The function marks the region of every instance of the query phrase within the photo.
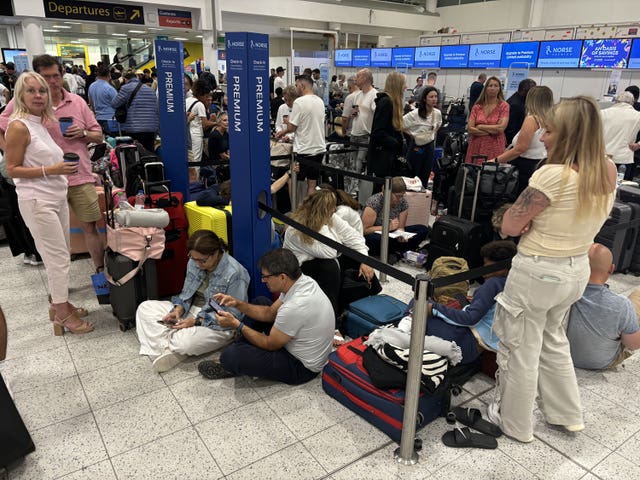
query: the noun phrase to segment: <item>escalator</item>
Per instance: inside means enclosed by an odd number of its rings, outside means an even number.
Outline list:
[[[120,63],[125,69],[144,70],[145,68],[152,69],[155,65],[154,46],[153,41],[142,40],[131,50],[125,55],[120,57],[121,61]],[[183,59],[185,60],[189,58],[190,54],[187,48],[183,46]],[[108,68],[112,68],[115,64],[111,63]]]

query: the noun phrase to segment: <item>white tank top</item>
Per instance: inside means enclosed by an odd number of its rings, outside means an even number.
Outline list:
[[[22,163],[23,167],[32,167],[51,166],[63,160],[63,152],[54,141],[43,124],[41,118],[33,115],[29,115],[25,117],[12,119],[7,129],[16,121],[22,122],[28,129],[30,134],[30,142],[26,148]],[[45,177],[29,178],[15,178],[16,192],[21,200],[33,199],[57,201],[66,197],[68,181],[66,175],[49,175]]]
[[[525,152],[521,154],[521,157],[528,159],[539,160],[545,159],[547,156],[546,148],[545,147],[541,140],[541,137],[544,132],[544,127],[541,127],[535,132],[529,147]],[[514,145],[516,144],[519,136],[519,131],[514,137],[512,143]]]

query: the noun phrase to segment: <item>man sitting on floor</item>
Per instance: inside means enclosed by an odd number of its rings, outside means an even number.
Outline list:
[[[640,328],[637,315],[631,301],[623,296],[611,292],[606,282],[614,270],[612,252],[605,246],[594,242],[589,251],[589,260],[591,272],[589,282],[581,299],[574,303],[568,316],[567,335],[570,345],[574,365],[579,368],[596,370],[614,367],[630,356],[629,350],[640,349]]]
[[[262,280],[271,292],[280,294],[279,299],[272,303],[266,298],[260,298],[261,305],[247,303],[224,294],[214,295],[214,299],[222,306],[234,308],[246,315],[242,322],[229,312],[221,310],[216,316],[220,326],[236,328],[241,337],[223,352],[218,363],[211,361],[201,362],[198,367],[201,374],[210,379],[217,379],[240,375],[245,375],[279,381],[289,384],[302,384],[316,377],[325,365],[332,346],[335,319],[331,303],[315,281],[301,272],[299,264],[294,254],[287,249],[276,249],[268,252],[261,258],[258,264],[262,272]]]

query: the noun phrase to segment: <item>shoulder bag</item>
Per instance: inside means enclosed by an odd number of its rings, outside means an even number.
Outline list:
[[[139,83],[132,92],[130,96],[125,105],[119,107],[115,110],[114,117],[118,123],[125,123],[127,119],[127,113],[138,91],[143,85],[140,81]]]

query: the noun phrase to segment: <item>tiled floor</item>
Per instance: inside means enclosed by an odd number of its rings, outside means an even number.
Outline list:
[[[28,266],[11,257],[8,247],[0,245],[0,302],[9,323],[9,358],[0,366],[3,376],[10,381],[17,403],[38,449],[9,471],[9,479],[56,479],[251,479],[445,479],[640,479],[640,354],[631,358],[617,371],[601,373],[578,371],[587,430],[574,436],[547,426],[536,411],[535,442],[525,445],[501,437],[497,451],[446,448],[439,439],[448,426],[441,418],[418,433],[424,444],[418,465],[401,466],[392,459],[396,443],[323,393],[319,378],[299,388],[243,378],[207,382],[198,375],[195,358],[160,376],[152,372],[149,359],[139,356],[135,331],[120,332],[108,306],[98,306],[89,281],[91,267],[89,259],[72,261],[72,302],[89,307],[97,329],[88,335],[55,337],[47,317],[45,268]],[[484,409],[491,396],[492,380],[480,374],[467,384],[456,401]],[[613,291],[625,294],[640,283],[639,277],[616,275],[610,281]],[[406,301],[411,295],[409,288],[392,279],[384,285],[385,291]]]

